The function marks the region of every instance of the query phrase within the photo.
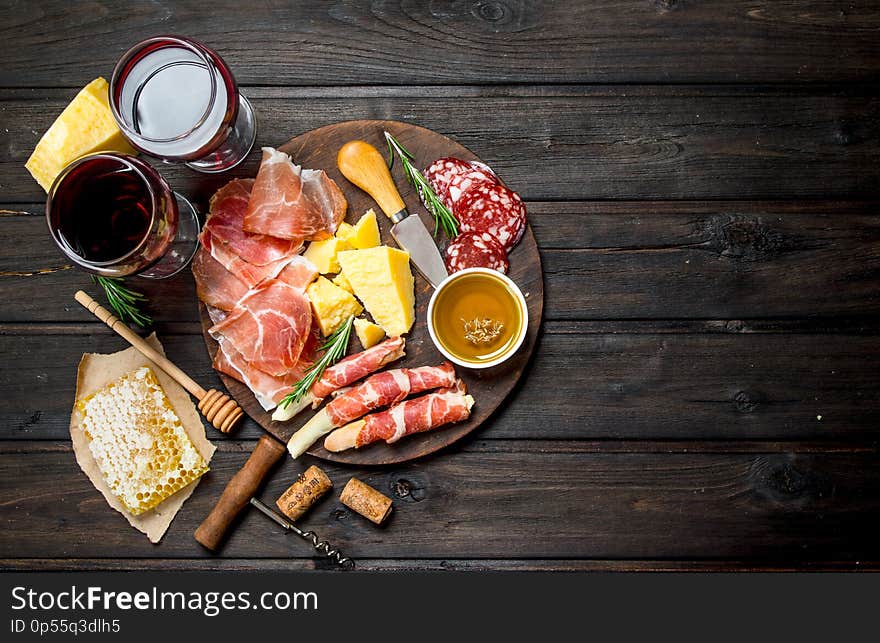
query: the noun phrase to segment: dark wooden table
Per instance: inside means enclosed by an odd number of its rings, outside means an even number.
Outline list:
[[[73,302],[72,293],[90,284],[85,274],[67,269],[49,239],[42,213],[44,194],[21,167],[38,139],[78,88],[100,74],[108,77],[118,56],[138,39],[165,32],[187,34],[215,46],[231,65],[259,117],[258,144],[280,144],[298,133],[339,120],[376,117],[416,123],[449,135],[487,160],[526,199],[545,269],[545,325],[530,370],[501,412],[469,438],[423,461],[382,469],[326,468],[336,481],[355,474],[394,498],[397,512],[380,530],[328,498],[303,521],[358,559],[362,568],[625,569],[877,568],[880,554],[880,469],[878,465],[880,346],[880,99],[880,2],[635,0],[614,2],[453,1],[248,3],[214,2],[2,2],[0,65],[0,347],[0,566],[7,569],[299,569],[325,565],[261,517],[246,514],[220,556],[207,555],[191,534],[261,435],[252,421],[231,438],[210,434],[219,448],[212,467],[159,546],[152,546],[108,507],[74,462],[67,430],[80,354],[120,350],[124,344]],[[205,385],[218,385],[202,341],[192,280],[186,273],[168,282],[136,284],[149,294],[159,336],[178,363]],[[172,184],[203,207],[213,190],[231,177],[255,174],[257,153],[228,176],[208,177],[175,166],[161,168]],[[274,474],[263,496],[274,499],[301,468],[288,459]]]

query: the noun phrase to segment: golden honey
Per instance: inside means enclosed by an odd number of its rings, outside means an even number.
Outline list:
[[[515,348],[521,334],[524,315],[519,300],[502,279],[491,274],[479,272],[465,274],[447,284],[438,294],[432,310],[432,323],[437,340],[449,354],[462,361],[477,364],[497,360]]]

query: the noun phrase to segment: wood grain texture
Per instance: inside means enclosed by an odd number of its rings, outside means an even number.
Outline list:
[[[243,84],[323,85],[360,84],[547,82],[803,82],[819,80],[865,81],[876,79],[880,50],[876,36],[880,11],[873,3],[844,4],[827,0],[788,2],[733,0],[721,3],[687,2],[683,0],[626,0],[581,3],[522,0],[451,0],[376,2],[253,2],[243,13],[233,0],[215,0],[207,12],[205,4],[194,1],[123,4],[106,2],[77,4],[43,1],[4,2],[3,37],[15,39],[17,47],[5,48],[0,63],[0,84],[14,86],[80,86],[99,73],[109,74],[121,53],[140,39],[159,33],[183,33],[219,49]]]
[[[537,343],[543,314],[544,289],[540,254],[531,229],[527,229],[523,237],[509,255],[510,265],[508,275],[519,287],[525,296],[528,320],[525,338],[519,350],[502,364],[486,370],[456,368],[457,375],[464,381],[468,392],[477,400],[468,418],[444,429],[410,436],[398,443],[391,445],[380,442],[364,448],[332,453],[323,448],[321,439],[307,452],[323,459],[353,464],[386,465],[412,460],[437,451],[477,429],[497,410],[520,380]],[[479,160],[472,152],[442,135],[397,121],[342,121],[301,135],[278,147],[305,167],[324,169],[343,191],[348,201],[347,219],[354,224],[362,213],[377,206],[372,198],[346,180],[336,166],[337,153],[342,146],[351,141],[365,141],[378,149],[384,142],[383,131],[389,131],[412,156],[417,164],[426,166],[439,158],[450,156],[471,160]],[[427,306],[434,289],[422,275],[414,270],[415,322],[406,335],[406,353],[404,358],[394,362],[394,367],[412,368],[443,363],[445,358],[434,346],[427,329]],[[248,415],[268,432],[285,443],[315,412],[306,409],[286,423],[274,422],[246,385],[222,373],[219,377]],[[412,216],[420,216],[427,231],[433,228],[431,217],[421,206],[416,189],[408,183],[399,162],[391,175]],[[199,307],[206,345],[212,359],[220,347],[207,331],[213,324],[204,306]],[[378,223],[383,243],[396,248],[389,219],[378,214]],[[362,348],[353,336],[348,345],[348,355]],[[441,233],[437,242],[442,250],[448,241]]]
[[[354,475],[393,498],[395,509],[385,528],[378,528],[341,505],[335,495],[323,498],[301,522],[355,557],[393,559],[458,557],[465,551],[472,558],[728,559],[757,561],[872,560],[879,535],[880,497],[867,491],[880,485],[873,454],[772,453],[736,454],[593,454],[580,452],[576,445],[567,452],[520,451],[490,454],[468,449],[442,457],[380,470],[358,470],[326,462],[322,466],[338,489]],[[0,558],[45,557],[49,558],[154,557],[158,549],[124,523],[88,482],[63,444],[61,450],[4,450],[0,457],[0,479],[17,479],[0,490]],[[203,555],[191,534],[231,474],[240,467],[247,452],[218,451],[208,472],[160,545],[163,558],[191,558]],[[230,558],[310,558],[309,549],[251,510],[242,517],[221,554]],[[279,496],[305,465],[287,460],[275,471],[261,497],[270,501]]]
[[[745,319],[790,317],[877,316],[880,312],[880,210],[877,202],[654,202],[528,202],[530,221],[541,252],[547,292],[545,314],[549,320],[608,319]],[[98,296],[85,273],[71,270],[31,277],[0,277],[0,322],[91,322],[87,312],[70,303],[71,294],[81,287]],[[31,214],[0,216],[0,232],[21,242],[8,245],[0,259],[0,272],[29,271],[66,265],[50,239],[38,204],[4,207],[12,213],[24,209]],[[150,297],[157,322],[199,321],[192,278],[187,271],[163,283],[137,279],[131,282]],[[39,287],[40,297],[33,297],[31,289]]]
[[[870,94],[818,94],[712,88],[660,88],[649,92],[618,88],[509,88],[502,92],[481,88],[460,89],[407,87],[388,89],[302,91],[298,90],[244,90],[254,105],[258,121],[257,144],[248,161],[228,175],[210,178],[178,165],[160,168],[173,187],[202,203],[230,176],[253,176],[259,163],[259,145],[274,145],[300,133],[336,122],[357,119],[391,119],[419,125],[448,135],[492,165],[503,179],[527,200],[668,199],[877,199],[880,175],[880,98]],[[3,128],[10,130],[6,145],[0,147],[0,181],[6,202],[39,202],[46,196],[22,166],[36,143],[76,90],[2,90]]]
[[[863,445],[879,438],[880,392],[877,382],[875,357],[880,349],[880,335],[821,334],[798,332],[750,332],[748,324],[729,326],[725,322],[712,329],[685,328],[677,332],[604,325],[595,330],[588,324],[547,323],[523,386],[514,391],[503,408],[474,435],[480,439],[506,439],[749,440],[753,439],[845,441]],[[0,333],[0,350],[16,368],[0,371],[0,439],[29,440],[66,440],[75,384],[76,366],[83,352],[112,352],[126,345],[101,327],[83,326],[77,332]],[[168,354],[187,367],[191,376],[205,386],[219,386],[200,336],[190,335],[159,335]],[[257,438],[260,429],[247,418],[234,437]],[[228,439],[212,431],[211,438],[218,442]]]
[[[0,569],[209,569],[221,571],[326,569],[327,564],[252,511],[247,512],[222,555],[209,557],[190,536],[263,431],[249,419],[235,437],[215,436],[220,451],[210,472],[158,548],[151,546],[104,503],[76,467],[66,435],[77,359],[85,351],[111,352],[125,346],[69,300],[88,278],[70,269],[26,278],[7,274],[63,267],[41,220],[44,195],[22,167],[37,140],[77,90],[100,73],[108,77],[120,53],[141,38],[163,32],[189,34],[219,48],[258,111],[258,147],[334,122],[358,118],[395,119],[441,131],[486,159],[526,200],[546,274],[546,319],[527,382],[482,429],[419,463],[371,470],[324,464],[339,489],[354,474],[395,498],[395,515],[378,530],[329,496],[303,522],[357,557],[361,569],[702,570],[878,570],[878,467],[880,406],[875,357],[880,353],[880,145],[880,6],[876,2],[627,0],[576,3],[521,0],[420,0],[256,3],[169,1],[132,3],[1,0],[5,45],[0,52],[0,350],[5,357],[0,382]],[[160,283],[132,282],[150,296],[159,335],[174,358],[203,385],[218,385],[203,347],[191,276]],[[212,178],[178,167],[160,167],[173,186],[201,205],[228,178],[256,173],[258,153],[232,174]],[[263,497],[271,502],[313,458],[277,471]]]
[[[359,571],[405,572],[492,571],[589,572],[794,572],[814,571],[833,572],[880,571],[880,564],[873,561],[812,560],[807,561],[757,560],[633,560],[599,560],[563,558],[557,559],[465,559],[448,557],[432,559],[381,559],[359,558],[356,565]],[[236,559],[216,558],[87,558],[67,559],[51,558],[29,559],[0,559],[0,571],[206,571],[229,572],[292,572],[318,570],[328,571],[324,563],[315,558],[256,558]]]

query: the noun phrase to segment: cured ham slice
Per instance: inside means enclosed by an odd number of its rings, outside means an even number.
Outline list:
[[[301,255],[297,255],[290,260],[278,274],[277,278],[287,284],[304,291],[318,275],[318,269],[313,263]]]
[[[238,303],[232,312],[221,322],[211,327],[208,332],[216,339],[226,338],[251,366],[271,375],[284,376],[296,366],[311,327],[311,306],[303,290],[276,279],[269,279],[248,292]]]
[[[325,439],[324,446],[328,451],[336,452],[352,448],[358,448],[384,439],[390,445],[406,435],[427,431],[449,423],[458,422],[468,418],[474,401],[471,395],[466,395],[463,384],[459,381],[455,386],[401,402],[384,411],[374,413],[333,432]]]
[[[235,349],[227,339],[221,338],[219,342],[219,348],[214,358],[213,367],[217,370],[230,376],[247,385],[263,408],[268,411],[276,407],[281,400],[303,376],[305,372],[317,360],[320,340],[320,331],[314,326],[307,339],[295,368],[281,377],[273,376],[254,367]]]
[[[312,407],[317,407],[323,399],[336,390],[350,385],[404,355],[405,339],[399,336],[390,338],[368,349],[345,358],[326,369],[319,380],[312,386],[311,393],[315,400]]]
[[[335,398],[324,408],[319,411],[292,436],[288,444],[288,449],[293,457],[297,457],[319,438],[333,430],[367,414],[373,410],[399,402],[410,395],[432,389],[454,386],[456,379],[455,372],[450,362],[436,366],[421,367],[413,369],[404,368],[391,370],[372,375],[361,383]]]
[[[231,311],[235,305],[248,291],[248,286],[215,259],[211,255],[205,248],[200,247],[193,258],[191,268],[195,279],[197,295],[199,299],[209,305],[224,311]]]
[[[209,251],[212,257],[250,287],[254,287],[264,280],[276,277],[294,255],[261,266],[249,263],[237,255],[229,244],[216,241],[208,228],[202,230],[200,237],[202,247]]]
[[[302,246],[301,239],[284,239],[263,234],[255,234],[245,231],[243,224],[254,183],[252,179],[236,179],[222,187],[215,193],[210,202],[209,215],[203,230],[202,243],[227,269],[237,273],[236,267],[228,263],[233,256],[255,266],[268,266],[297,254]]]
[[[332,237],[345,214],[347,202],[338,185],[321,170],[305,170],[294,164],[288,155],[272,148],[264,147],[261,164],[247,206],[242,228],[249,233],[278,237],[300,243],[304,240],[322,240]]]

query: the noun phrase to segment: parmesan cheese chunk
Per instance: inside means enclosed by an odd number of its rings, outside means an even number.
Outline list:
[[[414,280],[409,264],[409,253],[399,249],[385,246],[379,246],[372,248],[339,252],[338,257],[342,270],[352,287],[355,295],[362,302],[377,324],[381,326],[390,338],[408,332],[414,321],[415,313]]]
[[[154,507],[207,472],[209,467],[188,436],[152,370],[145,366],[123,376],[78,403],[77,408],[82,417],[82,426],[92,454],[104,479],[112,492],[132,515],[138,515]]]

